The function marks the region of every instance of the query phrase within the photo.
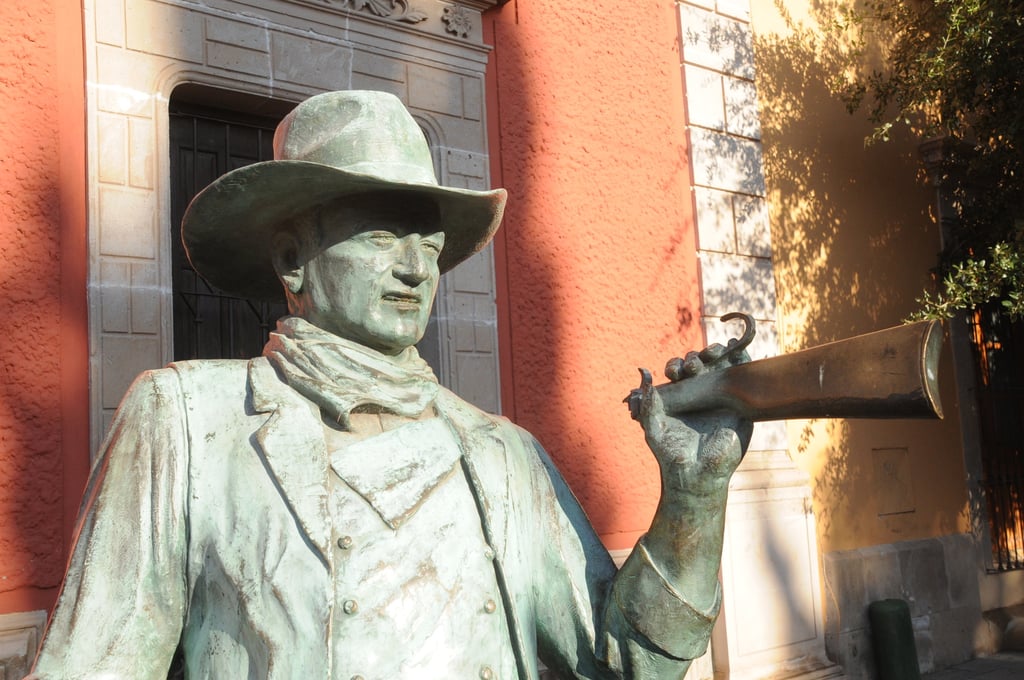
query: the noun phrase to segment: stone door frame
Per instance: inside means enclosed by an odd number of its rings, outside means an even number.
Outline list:
[[[391,17],[355,9],[348,0],[315,3],[302,0],[206,0],[202,3],[167,0],[85,0],[84,9],[87,90],[90,391],[92,448],[95,453],[124,391],[139,372],[165,365],[172,357],[172,301],[170,256],[168,102],[176,87],[189,84],[238,93],[236,101],[218,101],[220,107],[256,107],[275,100],[297,102],[319,92],[336,89],[379,89],[393,92],[405,101],[440,152],[443,184],[480,189],[489,187],[483,75],[489,50],[482,42],[481,11],[497,3],[491,0],[397,2]],[[498,369],[493,257],[489,248],[445,277],[439,292],[438,308],[444,321],[442,380],[487,410],[499,411]]]

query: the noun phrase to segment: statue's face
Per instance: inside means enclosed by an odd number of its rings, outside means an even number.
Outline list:
[[[320,213],[319,245],[305,263],[298,298],[299,308],[292,311],[324,330],[387,354],[396,354],[419,341],[425,332],[439,278],[438,257],[444,244],[444,238],[436,208],[432,206],[391,201],[374,204],[357,203],[323,208]]]

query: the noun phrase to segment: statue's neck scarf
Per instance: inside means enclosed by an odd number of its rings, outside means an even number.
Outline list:
[[[381,410],[412,418],[419,416],[433,403],[438,391],[438,382],[431,369],[412,346],[392,357],[326,332],[298,317],[285,317],[278,321],[277,332],[272,332],[262,353],[277,369],[288,385],[319,406],[326,415],[349,430],[349,415],[355,409],[372,411]]]

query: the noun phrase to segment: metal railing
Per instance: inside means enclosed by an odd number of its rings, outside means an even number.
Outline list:
[[[977,362],[978,388],[977,397],[981,434],[981,489],[984,496],[991,546],[991,571],[1001,572],[1024,568],[1024,355],[1024,326],[1019,322],[1012,322],[1001,315],[997,307],[986,307],[972,313],[969,318],[971,342]]]

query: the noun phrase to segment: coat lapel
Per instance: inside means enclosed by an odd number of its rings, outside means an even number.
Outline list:
[[[536,647],[534,638],[523,625],[517,594],[510,585],[506,564],[508,560],[515,561],[518,555],[508,555],[510,532],[515,530],[513,513],[510,504],[512,490],[510,486],[516,476],[513,466],[518,462],[511,459],[497,422],[443,388],[439,392],[436,403],[439,412],[452,428],[462,448],[462,466],[479,511],[481,524],[485,537],[496,553],[493,563],[517,663],[518,680],[536,680]]]
[[[464,464],[470,484],[483,514],[481,520],[493,548],[501,554],[506,544],[509,518],[505,504],[508,494],[509,475],[506,447],[499,435],[496,423],[481,412],[443,388],[439,392],[436,404],[440,413],[452,428],[461,446]]]
[[[327,504],[328,498],[328,461],[322,426],[317,408],[280,380],[265,358],[252,359],[249,365],[249,380],[252,393],[252,404],[255,411],[272,414],[256,434],[257,447],[269,472],[300,528],[318,552],[325,566],[329,567],[331,560],[330,540],[331,526]]]

